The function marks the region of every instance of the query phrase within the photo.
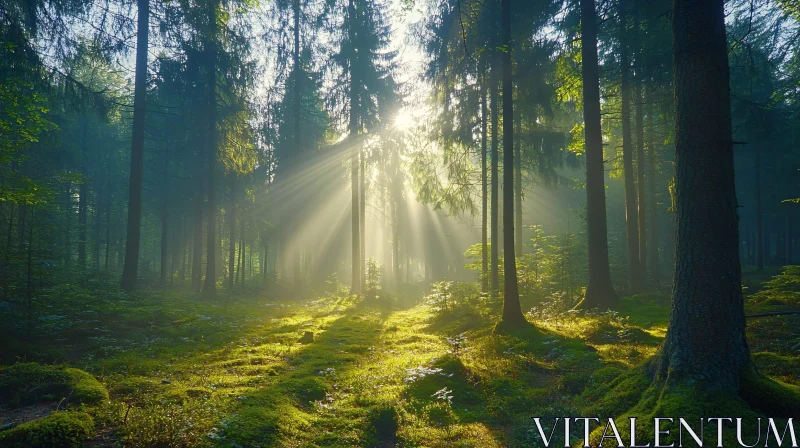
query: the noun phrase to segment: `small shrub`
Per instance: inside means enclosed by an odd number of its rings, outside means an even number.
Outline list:
[[[91,416],[82,412],[55,412],[43,418],[23,424],[6,431],[0,433],[0,446],[11,448],[69,448],[82,446],[84,440],[91,436],[94,426]]]
[[[80,403],[91,404],[109,400],[108,392],[104,386],[88,373],[80,369],[41,365],[36,363],[19,363],[0,370],[0,399],[13,407],[23,406],[44,401],[57,401],[67,398],[69,403],[74,404]]]

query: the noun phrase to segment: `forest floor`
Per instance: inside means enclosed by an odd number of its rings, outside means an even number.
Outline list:
[[[34,301],[34,325],[28,337],[23,303],[0,304],[0,366],[0,378],[0,440],[19,440],[6,435],[32,424],[11,427],[61,407],[69,409],[59,415],[84,415],[77,438],[86,446],[293,446],[340,447],[361,446],[460,446],[467,447],[538,446],[539,436],[531,417],[583,415],[608,391],[610,382],[653,355],[665,335],[670,298],[661,292],[625,297],[617,313],[537,313],[528,315],[537,328],[513,336],[495,333],[496,314],[487,310],[439,312],[428,302],[417,300],[407,306],[335,296],[294,301],[257,293],[222,295],[212,302],[184,292],[151,290],[129,295],[110,287],[61,285]],[[748,343],[761,372],[800,386],[800,315],[748,320]],[[800,267],[766,284],[767,275],[747,275],[748,313],[798,308]],[[50,365],[73,367],[91,373],[108,391],[109,397],[67,405],[57,391],[44,394]],[[74,396],[75,387],[60,395]]]

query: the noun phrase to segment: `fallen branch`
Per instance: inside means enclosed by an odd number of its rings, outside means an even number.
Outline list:
[[[800,314],[800,311],[780,311],[778,312],[759,313],[757,314],[745,315],[746,319],[762,317],[778,316],[791,315],[795,315]]]

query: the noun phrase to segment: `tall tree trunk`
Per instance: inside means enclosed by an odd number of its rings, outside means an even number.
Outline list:
[[[94,219],[92,245],[92,265],[94,270],[98,271],[100,267],[100,250],[102,229],[102,213],[101,211],[103,207],[99,185],[98,187],[97,185],[95,195],[93,217]]]
[[[642,285],[639,256],[638,220],[636,190],[633,166],[633,157],[630,104],[630,68],[628,50],[627,12],[628,4],[627,0],[619,0],[620,49],[622,118],[623,149],[623,161],[625,196],[626,228],[626,236],[628,260],[629,286],[630,293],[636,293],[641,291]]]
[[[229,210],[230,228],[229,251],[228,268],[229,272],[228,285],[229,289],[233,289],[235,285],[235,280],[234,275],[235,271],[236,249],[237,236],[236,231],[237,210],[236,203],[236,193],[232,192],[233,197]],[[235,180],[232,179],[232,191],[234,190]]]
[[[293,17],[294,25],[293,33],[294,37],[293,56],[293,65],[295,77],[293,93],[294,133],[294,149],[292,169],[295,170],[300,159],[303,149],[301,145],[301,113],[302,75],[300,57],[300,0],[293,0]],[[295,291],[300,291],[302,286],[301,277],[301,258],[303,248],[299,239],[296,239],[292,263],[293,267],[293,282]],[[292,229],[303,219],[303,213],[304,207],[298,204],[294,210],[292,218],[293,222]],[[242,278],[244,282],[244,272]]]
[[[207,154],[208,171],[206,175],[207,197],[207,254],[206,275],[202,293],[206,296],[213,297],[216,293],[216,258],[217,254],[216,223],[217,208],[216,203],[216,184],[215,180],[216,172],[218,144],[216,92],[217,37],[217,22],[218,0],[209,0],[210,6],[208,14],[209,24],[209,35],[206,42],[208,55],[206,62],[208,97],[208,120],[207,124],[209,135]]]
[[[641,67],[639,67],[635,76],[635,86],[634,90],[635,98],[635,109],[636,143],[636,166],[638,210],[639,263],[640,275],[643,284],[645,282],[647,267],[647,238],[646,217],[645,184],[645,172],[646,166],[644,148],[644,125],[642,91]],[[639,23],[634,23],[637,28]]]
[[[488,131],[487,127],[489,120],[487,114],[488,113],[485,62],[482,62],[481,95],[481,190],[482,208],[481,217],[482,221],[481,230],[481,242],[482,266],[481,277],[482,293],[489,293],[489,275],[488,218],[488,204],[489,200],[488,195],[487,150],[487,137]],[[486,60],[482,56],[482,61]]]
[[[754,152],[755,166],[754,165],[755,175],[755,209],[756,231],[756,239],[755,243],[756,247],[756,257],[757,271],[762,271],[764,268],[764,248],[763,225],[762,206],[761,183],[761,150],[755,146],[753,148]]]
[[[86,171],[86,159],[88,156],[88,118],[84,117],[82,120],[81,153],[80,172],[83,178],[79,186],[79,194],[78,217],[79,224],[78,259],[79,268],[83,272],[86,268],[86,252],[87,234],[86,230],[87,222],[88,188],[88,174]]]
[[[161,227],[160,256],[160,285],[162,288],[166,286],[166,281],[168,269],[167,259],[169,251],[168,238],[169,215],[168,214],[168,153],[169,141],[165,141],[164,160],[164,164],[163,168],[164,172],[163,180],[164,190],[162,194]]]
[[[65,186],[64,197],[65,202],[64,206],[65,210],[65,216],[63,236],[64,236],[64,253],[63,264],[66,266],[71,266],[72,260],[71,246],[72,202],[72,196],[71,183],[67,182]],[[24,234],[24,232],[25,203],[19,205],[21,219],[18,223],[18,234]]]
[[[741,288],[741,271],[738,248],[738,205],[735,189],[728,64],[723,0],[673,0],[673,50],[675,103],[676,185],[676,258],[672,309],[658,373],[672,384],[682,381],[693,383],[699,390],[712,390],[738,394],[745,369],[752,366],[745,337],[745,318]]]
[[[142,197],[142,183],[144,167],[144,135],[145,129],[147,66],[149,22],[149,0],[137,0],[138,7],[137,42],[134,88],[134,112],[132,132],[132,144],[129,189],[127,232],[125,251],[125,258],[122,276],[122,288],[132,290],[137,287],[142,211],[141,207]]]
[[[109,261],[110,255],[110,245],[111,213],[111,200],[110,193],[107,193],[106,201],[105,206],[105,247],[104,270],[108,272],[110,265]]]
[[[359,183],[359,152],[360,140],[358,136],[358,110],[359,106],[356,91],[358,84],[357,71],[353,69],[354,61],[350,61],[350,70],[349,103],[350,108],[349,125],[349,133],[351,157],[351,200],[352,250],[352,278],[351,293],[356,294],[361,294],[362,277],[361,273],[362,267],[360,242]],[[351,44],[356,40],[354,25],[356,11],[353,0],[349,0],[348,9],[349,20],[348,35]],[[357,56],[354,51],[350,56],[355,60]]]
[[[515,225],[514,229],[515,247],[516,255],[519,256],[524,253],[522,215],[522,203],[523,199],[521,167],[522,162],[521,157],[521,117],[518,115],[514,123],[517,130],[515,134],[514,144],[514,175],[515,179],[514,188],[514,195],[515,199],[514,210]]]
[[[183,235],[180,229],[182,220],[182,216],[181,219],[177,219],[171,220],[171,229],[172,235],[171,242],[171,250],[169,268],[170,285],[172,286],[174,283],[178,260],[180,256],[180,251],[182,244]]]
[[[499,194],[498,165],[499,161],[498,134],[498,113],[498,83],[497,74],[499,70],[499,60],[496,42],[496,25],[490,28],[490,59],[491,63],[489,80],[491,115],[491,159],[490,173],[491,177],[490,226],[490,292],[492,296],[496,296],[499,289],[499,249],[500,245],[499,236]],[[497,0],[489,0],[488,7],[492,9],[491,17],[496,19]]]
[[[11,202],[9,217],[8,230],[6,245],[4,264],[2,271],[3,273],[3,301],[6,301],[8,296],[8,290],[10,286],[11,265],[10,258],[12,247],[13,220],[14,216],[14,202]]]
[[[367,260],[366,257],[366,239],[366,183],[365,179],[366,175],[366,169],[365,156],[363,145],[359,148],[360,152],[360,174],[359,178],[360,190],[360,204],[359,208],[360,214],[360,257],[361,263],[360,267],[361,271],[361,290],[366,292],[366,277],[365,268]]]
[[[241,233],[240,240],[239,261],[239,265],[238,270],[241,275],[241,286],[244,287],[245,279],[245,252],[246,248],[245,241],[246,236],[245,231],[245,221],[244,216],[241,220]]]
[[[527,322],[521,311],[518,289],[514,236],[514,152],[513,87],[511,53],[512,46],[511,35],[511,13],[510,0],[501,0],[501,17],[502,41],[506,50],[502,52],[503,94],[503,141],[504,149],[503,198],[504,218],[503,222],[504,234],[504,297],[502,321],[509,324],[518,325]]]
[[[33,243],[34,217],[34,212],[32,208],[30,215],[29,235],[27,253],[27,288],[26,286],[27,294],[27,327],[28,337],[30,337],[33,323],[32,314],[32,301],[33,279],[32,259]]]
[[[792,231],[790,213],[788,210],[785,214],[785,244],[784,249],[785,253],[784,260],[786,265],[791,265],[793,260],[792,253]]]
[[[202,286],[202,265],[203,245],[202,241],[203,235],[203,199],[201,194],[198,194],[196,200],[196,207],[193,237],[192,260],[192,289],[199,292]]]
[[[649,135],[647,141],[647,152],[648,174],[649,181],[647,185],[650,205],[648,209],[649,215],[649,230],[648,259],[647,266],[649,267],[650,277],[655,285],[659,285],[660,279],[659,244],[658,227],[658,221],[656,191],[656,159],[657,155],[653,124],[653,110],[651,109],[647,116],[647,126]]]
[[[585,127],[586,177],[587,207],[588,267],[588,285],[581,307],[588,308],[613,306],[619,299],[613,288],[610,273],[607,233],[607,227],[603,153],[597,46],[597,17],[595,7],[595,0],[580,0],[581,14],[583,98],[583,108]]]

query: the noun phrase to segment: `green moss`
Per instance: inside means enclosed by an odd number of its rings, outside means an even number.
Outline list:
[[[17,407],[44,401],[59,401],[66,398],[70,404],[91,404],[100,402],[109,398],[107,389],[91,375],[80,369],[41,365],[36,363],[19,363],[0,370],[0,398],[12,407]]]
[[[655,325],[666,325],[669,318],[669,312],[671,304],[671,297],[665,293],[657,292],[659,293],[645,293],[621,298],[621,302],[618,308],[619,314],[625,316],[629,316],[629,320],[631,324],[644,328],[648,328]]]
[[[588,404],[585,415],[617,416],[630,409],[640,401],[644,392],[649,388],[652,382],[649,376],[647,363],[614,378],[609,384],[597,384],[594,388],[586,390],[582,396]]]
[[[623,440],[630,440],[630,417],[637,417],[637,445],[652,443],[654,418],[673,418],[673,424],[664,424],[663,429],[671,429],[670,434],[662,438],[661,445],[678,444],[678,419],[682,418],[696,429],[701,419],[705,419],[706,430],[703,439],[707,446],[716,446],[717,440],[716,423],[706,421],[711,416],[742,418],[744,434],[756,434],[758,418],[768,416],[778,418],[794,417],[800,413],[800,388],[775,381],[761,375],[753,368],[743,373],[741,388],[738,395],[717,391],[710,391],[706,388],[686,382],[671,384],[662,381],[652,382],[648,374],[647,364],[620,376],[613,381],[608,391],[585,415],[598,415],[614,417]],[[737,446],[735,425],[729,424],[723,430],[723,446]],[[594,429],[590,438],[592,446],[598,446],[604,427]]]
[[[88,414],[81,412],[56,412],[46,417],[20,425],[9,430],[0,433],[0,445],[7,448],[63,448],[80,447],[85,439],[92,435],[94,424],[92,418]]]
[[[316,401],[324,399],[328,390],[327,384],[318,377],[303,377],[301,378],[293,378],[286,381],[281,385],[284,392],[295,399],[299,405],[306,406]]]
[[[395,439],[398,428],[398,417],[397,412],[394,406],[381,406],[373,408],[370,417],[370,421],[371,425],[374,429],[377,439],[381,441],[391,441]]]
[[[767,299],[760,303],[761,305],[766,306],[779,306],[786,305],[786,302],[777,298],[773,297]]]
[[[749,369],[743,377],[740,392],[741,396],[753,407],[772,417],[795,417],[800,415],[800,387],[783,383],[762,375],[754,369]]]
[[[800,357],[796,356],[787,356],[781,355],[771,352],[758,352],[751,355],[754,362],[761,372],[767,375],[775,377],[784,377],[789,378],[796,377],[800,372]]]
[[[107,389],[90,374],[82,370],[73,368],[68,368],[64,371],[69,375],[69,381],[68,385],[71,389],[71,395],[68,396],[71,403],[80,403],[91,404],[109,400],[109,395]]]

